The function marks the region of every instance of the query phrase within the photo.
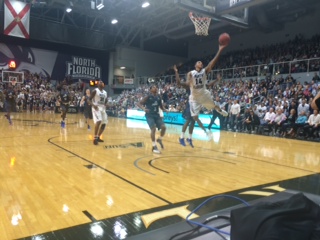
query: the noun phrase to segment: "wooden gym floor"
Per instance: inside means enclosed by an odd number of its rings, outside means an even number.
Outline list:
[[[160,155],[151,153],[150,133],[145,122],[116,118],[110,118],[103,137],[104,141],[97,146],[92,144],[93,130],[87,130],[82,114],[68,114],[66,129],[60,129],[60,115],[48,112],[46,113],[13,113],[13,126],[9,125],[3,113],[1,117],[0,158],[1,162],[0,239],[30,239],[34,240],[49,239],[121,239],[183,220],[196,206],[209,197],[223,193],[233,194],[247,200],[271,195],[288,188],[320,194],[319,181],[319,143],[213,130],[213,141],[208,141],[199,129],[195,128],[194,139],[195,148],[180,146],[178,140],[182,126],[167,124],[167,134],[163,141],[165,148]],[[238,202],[220,201],[202,210],[197,216]]]

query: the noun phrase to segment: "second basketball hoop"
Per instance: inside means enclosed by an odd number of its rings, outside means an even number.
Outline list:
[[[190,11],[189,16],[195,27],[195,34],[199,35],[200,36],[207,36],[208,34],[208,30],[210,25],[211,19],[210,17],[203,17],[191,12]]]

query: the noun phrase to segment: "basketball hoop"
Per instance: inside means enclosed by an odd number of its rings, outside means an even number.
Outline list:
[[[191,12],[190,11],[189,16],[195,27],[195,34],[201,36],[207,36],[208,34],[208,30],[210,25],[211,19],[212,18],[206,17],[202,17]]]

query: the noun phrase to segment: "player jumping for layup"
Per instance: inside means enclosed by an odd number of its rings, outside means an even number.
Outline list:
[[[190,71],[187,75],[187,83],[190,88],[190,94],[189,98],[190,108],[191,115],[198,124],[200,128],[204,130],[207,133],[202,123],[198,117],[202,106],[203,106],[209,110],[216,109],[221,115],[225,116],[229,115],[225,111],[220,109],[219,107],[214,104],[210,91],[206,90],[207,74],[210,73],[217,62],[223,49],[227,46],[225,45],[219,45],[219,49],[215,56],[204,69],[202,61],[197,61],[195,65],[195,70]],[[209,85],[212,85],[216,82],[213,82]]]
[[[184,133],[189,124],[189,136],[190,136],[187,140],[192,147],[193,147],[192,140],[192,138],[191,138],[195,122],[194,116],[191,115],[190,98],[190,92],[189,94],[189,100],[186,105],[189,109],[185,109],[183,116],[183,117],[187,120],[184,125],[183,125],[181,138],[179,140],[180,144],[184,146],[185,146],[184,137]],[[176,65],[174,65],[173,70],[174,68],[177,85],[181,86],[187,89],[187,93],[191,91],[189,90],[190,84],[187,82],[181,82]],[[221,77],[219,73],[216,80],[209,82],[211,83],[206,84],[207,88],[212,86],[218,82],[221,81]],[[226,115],[228,113],[220,109],[220,107],[214,104],[214,109],[221,114]],[[203,127],[202,129],[206,132],[206,131]],[[209,94],[211,93],[207,90],[204,90],[209,92]],[[198,122],[199,126],[201,125]],[[210,98],[211,100],[211,96],[210,94]],[[210,134],[211,133],[207,134],[210,135]]]

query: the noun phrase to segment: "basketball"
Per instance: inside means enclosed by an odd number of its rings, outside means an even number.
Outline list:
[[[231,39],[228,33],[222,33],[219,37],[219,43],[220,45],[225,46],[229,44]]]

